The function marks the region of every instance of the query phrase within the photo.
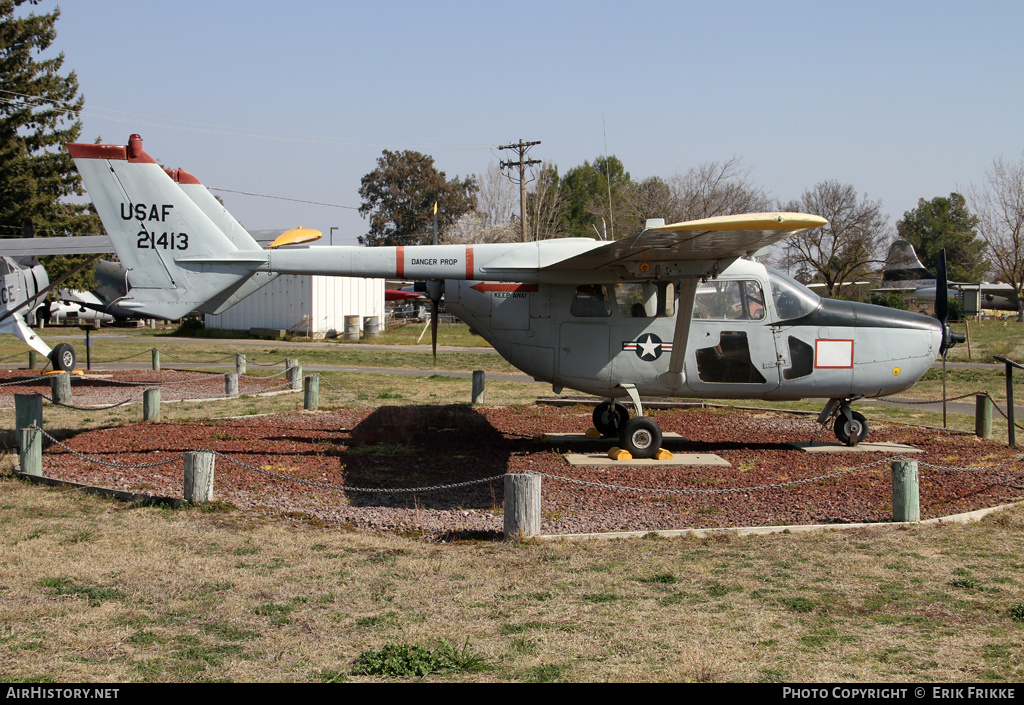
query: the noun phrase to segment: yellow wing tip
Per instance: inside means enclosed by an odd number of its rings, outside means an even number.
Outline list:
[[[300,226],[283,233],[270,244],[268,248],[272,249],[287,245],[301,244],[318,240],[322,237],[322,232],[314,229],[304,228]]]
[[[664,231],[707,230],[729,231],[738,230],[786,230],[811,229],[825,225],[829,221],[819,216],[801,213],[785,212],[776,212],[772,213],[759,213],[728,215],[651,227],[650,230]]]

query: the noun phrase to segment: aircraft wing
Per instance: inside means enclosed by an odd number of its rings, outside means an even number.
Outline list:
[[[42,237],[0,239],[0,256],[13,256],[76,255],[115,253],[115,251],[109,237],[105,235],[88,236]]]
[[[548,265],[545,269],[593,270],[633,261],[666,262],[709,261],[739,258],[791,236],[802,230],[812,229],[827,224],[826,220],[817,216],[797,213],[761,213],[717,217],[649,227],[637,236],[624,238]]]

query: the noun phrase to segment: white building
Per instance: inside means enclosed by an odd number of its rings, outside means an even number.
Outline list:
[[[304,275],[282,275],[220,315],[205,315],[205,327],[229,330],[249,330],[255,328],[287,330],[297,335],[309,335],[320,338],[340,336],[345,332],[345,316],[360,316],[360,330],[367,317],[378,317],[380,330],[384,330],[385,312],[384,279]]]

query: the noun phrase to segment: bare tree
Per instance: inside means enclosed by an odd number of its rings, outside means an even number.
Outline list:
[[[519,209],[519,190],[501,171],[500,167],[493,163],[488,166],[486,173],[478,178],[479,190],[477,197],[477,211],[483,215],[485,226],[492,226],[509,223],[518,219]]]
[[[558,175],[556,167],[545,164],[541,169],[535,182],[527,197],[527,222],[529,237],[534,241],[545,239],[550,239],[564,236],[560,226],[562,217],[563,197],[558,186]]]
[[[488,217],[479,211],[472,211],[465,214],[441,233],[439,239],[441,244],[479,244],[505,242],[518,242],[521,238],[518,220],[488,225]]]
[[[1001,157],[994,158],[991,168],[985,170],[985,184],[979,188],[971,187],[970,192],[973,210],[979,219],[978,231],[989,247],[988,251],[993,263],[993,273],[1000,279],[1013,285],[1018,309],[1017,321],[1024,321],[1024,153],[1017,163],[1008,163]]]
[[[759,212],[771,209],[771,201],[760,186],[755,185],[749,177],[749,170],[744,168],[740,158],[735,157],[723,162],[704,162],[666,180],[656,177],[652,177],[641,182],[630,193],[630,215],[642,224],[648,218],[663,218],[669,223],[733,214]]]
[[[498,165],[492,163],[482,177],[475,177],[479,186],[476,209],[464,214],[456,221],[446,228],[439,238],[442,244],[475,244],[518,241],[520,237],[518,225],[519,197],[518,189],[502,174]]]
[[[867,276],[876,265],[884,261],[884,245],[888,238],[886,217],[883,213],[881,200],[871,201],[865,196],[859,200],[854,186],[833,181],[825,181],[804,192],[801,198],[784,206],[784,210],[802,212],[818,215],[828,220],[827,225],[794,235],[786,241],[781,257],[786,268],[807,269],[825,285],[829,297],[835,296],[844,282]]]
[[[767,211],[771,208],[771,202],[761,187],[755,185],[749,178],[749,170],[743,167],[741,159],[734,157],[724,162],[706,162],[690,169],[685,174],[672,177],[668,182],[672,197],[673,210],[669,213],[670,223],[726,215]]]

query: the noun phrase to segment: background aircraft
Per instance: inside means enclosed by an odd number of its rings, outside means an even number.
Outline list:
[[[79,237],[18,238],[0,240],[0,275],[2,282],[0,293],[0,332],[16,335],[32,348],[46,356],[51,362],[54,370],[72,371],[77,359],[73,347],[62,343],[52,349],[28,326],[26,315],[34,319],[37,307],[43,303],[48,293],[59,285],[66,277],[52,283],[36,256],[57,254],[78,255],[94,255],[87,262],[74,270],[68,276],[91,264],[102,254],[115,251],[107,236],[85,236]]]
[[[935,303],[938,278],[921,263],[912,244],[905,239],[897,239],[890,248],[882,278],[882,287],[870,290],[874,293],[896,292],[919,302]],[[970,315],[977,313],[968,297],[970,292],[978,292],[977,309],[990,309],[1004,311],[1017,311],[1012,285],[1007,284],[947,282],[947,296],[961,300],[962,306],[961,310]]]
[[[860,397],[892,394],[913,385],[960,336],[953,334],[945,320],[868,304],[822,299],[795,280],[744,257],[805,229],[823,226],[821,217],[795,213],[764,213],[727,216],[673,224],[651,221],[642,233],[609,242],[576,238],[505,244],[263,249],[240,226],[226,230],[143,150],[141,138],[133,134],[127,145],[68,144],[68,148],[127,272],[128,293],[116,302],[122,308],[162,318],[177,318],[193,310],[216,312],[232,305],[238,293],[255,291],[267,278],[281,273],[424,279],[433,306],[444,295],[447,308],[487,340],[513,365],[560,390],[567,387],[607,398],[594,412],[595,427],[638,458],[659,454],[662,433],[655,420],[644,416],[641,396],[772,399],[827,398],[820,423],[837,416],[834,431],[839,439],[853,445],[867,437],[867,420],[849,406]],[[631,401],[637,415],[632,418],[619,398]]]

